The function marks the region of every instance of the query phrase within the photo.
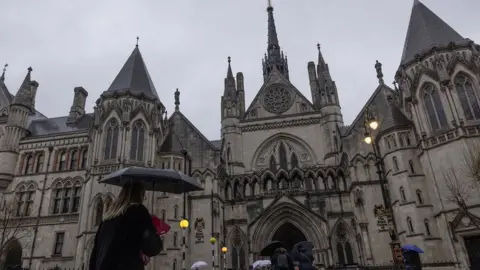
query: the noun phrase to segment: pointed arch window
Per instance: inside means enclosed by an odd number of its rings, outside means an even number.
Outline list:
[[[347,231],[344,224],[339,224],[336,234],[338,242],[337,241],[336,252],[337,250],[338,263],[341,265],[346,265],[353,264],[355,263],[353,253],[352,247],[350,243],[348,238]]]
[[[291,158],[291,165],[292,169],[294,168],[298,168],[299,166],[297,155],[294,153],[292,153]]]
[[[280,168],[286,170],[288,170],[288,166],[286,150],[284,143],[280,143],[279,150],[279,154]]]
[[[175,258],[173,261],[172,270],[176,270],[177,261]]]
[[[414,165],[412,160],[409,160],[409,166],[411,173],[415,173]]]
[[[424,221],[425,231],[427,236],[431,236],[431,232],[429,224],[429,222],[426,218]]]
[[[33,185],[29,185],[27,189],[25,186],[21,186],[17,191],[15,195],[16,197],[16,213],[15,213],[17,217],[29,216],[32,214],[32,210],[34,201],[35,191],[35,186]]]
[[[130,158],[131,160],[142,161],[144,160],[144,154],[145,132],[145,126],[143,122],[141,121],[136,121],[133,126],[132,131],[131,145],[130,152]]]
[[[240,269],[248,269],[245,266],[246,256],[245,251],[242,246],[239,251],[239,265]]]
[[[58,162],[58,170],[61,171],[66,169],[67,168],[66,165],[67,158],[66,157],[66,153],[65,151],[61,151],[58,156],[59,157]]]
[[[398,161],[397,162],[397,157],[393,157],[392,159],[394,167],[394,170],[397,171],[399,170]]]
[[[174,217],[172,218],[177,219],[178,219],[178,205],[175,205],[174,208]]]
[[[236,248],[232,248],[231,258],[232,262],[232,268],[234,269],[238,269],[238,253]]]
[[[275,172],[277,169],[276,161],[274,155],[272,155],[271,157],[270,155],[269,167],[272,172]]]
[[[162,221],[166,221],[166,210],[163,209],[161,212],[161,217]]]
[[[456,89],[464,114],[466,120],[476,120],[480,119],[480,108],[477,97],[475,93],[474,87],[471,79],[467,76],[463,74],[459,74],[455,79],[455,85]]]
[[[418,204],[422,205],[424,202],[423,198],[422,193],[421,191],[417,189],[416,192],[418,203]]]
[[[119,132],[119,128],[117,120],[113,117],[109,122],[107,127],[106,130],[105,145],[104,152],[104,159],[107,160],[112,160],[116,159],[117,155],[118,142]]]
[[[77,150],[73,150],[70,154],[70,170],[73,170],[77,168],[78,162],[78,152]]]
[[[177,247],[178,241],[178,233],[176,232],[174,232],[173,237],[173,247]]]
[[[88,150],[86,149],[85,148],[82,152],[81,156],[81,160],[80,169],[85,169],[86,167],[88,154]]]
[[[79,211],[81,198],[81,191],[82,187],[80,182],[78,181],[73,184],[68,181],[64,186],[61,182],[57,182],[57,183],[52,190],[53,203],[52,210],[52,214],[69,213],[75,213]]]
[[[28,174],[33,172],[33,169],[34,159],[32,155],[28,155],[26,158],[26,165],[25,167],[24,174]]]
[[[423,88],[424,99],[424,103],[426,111],[432,130],[435,131],[439,130],[447,126],[447,122],[443,106],[441,100],[439,91],[431,84],[426,84]]]
[[[37,160],[35,172],[37,173],[41,172],[42,168],[43,170],[44,161],[44,157],[45,157],[43,153],[41,153],[37,156]]]
[[[99,198],[96,204],[95,211],[94,224],[95,226],[99,226],[103,218],[104,208],[103,200],[100,198]]]
[[[405,191],[403,187],[400,187],[400,197],[402,202],[405,202],[406,200],[406,196]]]
[[[412,234],[414,233],[414,228],[412,220],[410,217],[407,217],[407,225],[409,233]]]

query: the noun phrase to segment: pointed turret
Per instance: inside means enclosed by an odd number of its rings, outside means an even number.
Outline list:
[[[280,48],[275,23],[273,12],[274,10],[269,0],[269,3],[267,8],[268,18],[268,40],[267,53],[264,58],[262,62],[263,68],[264,81],[266,81],[268,77],[275,68],[282,73],[289,80],[289,76],[288,65],[287,60]]]
[[[28,108],[33,112],[35,104],[35,98],[38,85],[37,81],[32,81],[31,78],[32,67],[28,67],[28,72],[21,85],[13,100],[12,105],[22,105]]]
[[[414,0],[409,24],[405,41],[401,62],[401,64],[405,64],[415,59],[415,55],[427,50],[435,46],[445,46],[451,42],[461,42],[466,40],[463,37],[433,12],[418,0]]]
[[[106,92],[118,92],[129,91],[134,94],[142,94],[146,96],[154,99],[158,99],[158,95],[150,76],[142,56],[139,49],[138,45],[136,45],[133,51],[116,77]]]
[[[328,65],[324,59],[321,50],[320,44],[317,44],[318,54],[318,60],[317,71],[318,83],[321,100],[321,106],[335,105],[339,105],[338,95],[336,85],[331,76]]]
[[[236,98],[236,88],[235,84],[236,84],[231,65],[231,58],[230,55],[227,59],[228,62],[227,75],[225,79],[224,96],[226,97],[228,96],[233,99]]]

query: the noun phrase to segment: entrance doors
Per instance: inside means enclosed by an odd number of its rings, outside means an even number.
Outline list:
[[[7,249],[6,257],[5,262],[5,268],[8,269],[21,269],[22,265],[22,248],[20,244],[15,240],[10,243],[8,248]]]
[[[291,250],[294,245],[298,243],[303,241],[307,241],[306,237],[305,236],[296,226],[292,224],[287,222],[279,227],[272,237],[272,241],[279,241],[283,242],[286,246],[286,250]]]
[[[470,261],[471,269],[480,269],[480,236],[475,236],[471,237],[465,237],[464,240],[468,255]]]

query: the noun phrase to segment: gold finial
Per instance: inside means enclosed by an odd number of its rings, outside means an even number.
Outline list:
[[[137,35],[136,40],[136,47],[138,47],[139,42],[139,38]]]

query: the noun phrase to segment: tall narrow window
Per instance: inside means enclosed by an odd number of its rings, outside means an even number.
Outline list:
[[[245,269],[246,269],[245,265],[246,257],[245,251],[241,246],[239,253],[239,265],[240,269],[244,270]]]
[[[447,126],[447,122],[445,114],[439,93],[432,84],[426,84],[423,89],[424,93],[424,101],[425,107],[430,124],[433,131],[436,131]]]
[[[283,142],[281,142],[279,148],[279,154],[280,168],[286,170],[288,170],[287,161],[287,157],[286,150],[285,146]]]
[[[142,121],[139,121],[135,122],[132,129],[132,133],[130,153],[130,159],[138,161],[143,161],[144,157],[143,156],[145,137],[145,129],[144,125]]]
[[[400,193],[401,201],[404,202],[406,201],[406,197],[404,188],[402,186],[400,189]]]
[[[177,261],[175,258],[173,261],[172,270],[176,270]]]
[[[62,213],[69,213],[70,211],[71,202],[72,192],[72,187],[70,183],[67,183],[64,187],[63,191],[64,191],[63,197],[62,208]]]
[[[74,186],[73,191],[72,211],[74,213],[78,212],[80,207],[81,189],[81,188],[80,184],[78,184]]]
[[[70,157],[70,165],[69,163],[70,170],[73,170],[77,168],[78,162],[78,152],[77,150],[73,150],[72,152],[71,150]]]
[[[409,233],[413,234],[411,233],[414,233],[414,229],[412,219],[409,217],[407,217],[407,224],[409,232]]]
[[[394,170],[397,171],[399,170],[398,162],[396,157],[393,157],[392,159],[394,167]]]
[[[94,225],[97,226],[100,224],[103,218],[104,207],[102,199],[99,199],[96,204],[95,213]]]
[[[45,154],[41,153],[37,156],[37,160],[35,172],[37,173],[41,172],[42,168],[43,170],[44,160],[44,155]]]
[[[480,119],[480,108],[477,97],[475,93],[474,87],[471,79],[463,74],[461,74],[455,77],[455,85],[456,89],[464,114],[466,120],[473,120]]]
[[[66,168],[66,153],[65,151],[61,151],[58,156],[58,169],[59,171],[67,169]]]
[[[106,129],[106,134],[104,150],[104,156],[105,160],[112,160],[116,159],[117,155],[118,142],[119,130],[118,123],[116,119],[112,118],[109,123]]]
[[[415,173],[414,165],[412,160],[409,160],[408,164],[409,163],[410,172],[412,173]]]
[[[16,216],[19,217],[23,215],[25,201],[26,191],[25,186],[21,185],[23,186],[19,187],[17,191],[15,196],[16,204]]]
[[[297,155],[294,153],[292,153],[291,158],[291,166],[293,170],[293,168],[297,168],[299,167]]]
[[[35,192],[35,187],[34,185],[30,185],[27,190],[25,197],[26,201],[25,202],[25,207],[24,214],[25,216],[29,216],[32,214]]]
[[[178,205],[175,205],[174,208],[174,217],[172,218],[177,219],[178,219]]]
[[[273,172],[275,172],[277,169],[276,161],[274,156],[273,154],[270,158],[269,165],[270,170]]]
[[[426,218],[424,221],[425,231],[427,236],[431,236],[431,232],[429,224],[429,222]]]
[[[61,255],[64,243],[65,233],[63,232],[59,232],[57,233],[56,233],[54,249],[53,254],[56,255]]]
[[[166,212],[167,211],[163,210],[161,212],[161,217],[164,222],[166,219]]]
[[[237,269],[238,267],[238,253],[236,248],[232,248],[231,256],[232,266],[233,269]]]
[[[81,160],[80,169],[85,169],[86,167],[87,162],[88,150],[86,149],[85,148],[82,152],[81,156]]]
[[[34,159],[32,155],[28,155],[25,160],[26,162],[24,173],[25,174],[27,174],[32,173],[33,167]]]
[[[60,213],[62,198],[63,193],[62,184],[59,182],[58,182],[52,191],[53,197],[53,208],[52,210],[53,214],[58,214]]]
[[[417,200],[418,200],[418,204],[420,204],[420,205],[424,203],[422,195],[422,192],[420,190],[416,190]]]
[[[178,241],[177,240],[178,236],[177,232],[174,232],[173,237],[173,247],[177,247]]]

